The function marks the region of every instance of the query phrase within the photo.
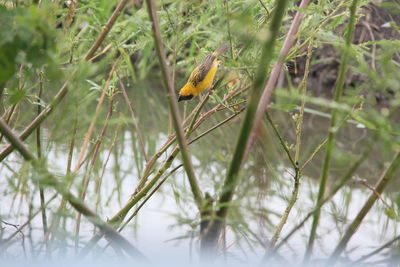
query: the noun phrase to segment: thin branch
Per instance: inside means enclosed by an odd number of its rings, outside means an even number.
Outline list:
[[[89,167],[83,180],[82,181],[82,186],[81,190],[82,190],[80,197],[82,201],[82,203],[85,199],[87,190],[94,167],[97,157],[98,156],[101,144],[102,144],[108,129],[110,119],[113,114],[113,96],[111,96],[111,98],[109,102],[109,106],[107,116],[102,130],[100,134],[99,140],[96,143],[93,155],[92,156]],[[81,215],[82,214],[78,213],[76,218],[75,237],[75,247],[78,248],[79,242],[79,236],[81,219]]]
[[[200,134],[191,140],[190,139],[189,144],[191,144],[207,134],[214,130],[218,128],[227,122],[231,120],[240,114],[246,108],[242,108],[235,113],[230,116],[212,127],[205,131]]]
[[[144,139],[141,131],[136,117],[130,100],[128,96],[124,85],[122,82],[121,78],[118,76],[119,81],[121,88],[122,93],[125,101],[128,107],[136,133],[138,138],[141,151],[147,163],[149,160],[146,151],[145,146]]]
[[[41,213],[42,208],[41,206],[38,210],[31,214],[26,222],[19,226],[18,227],[16,231],[2,241],[2,249],[3,249],[9,246],[12,242],[11,242],[14,237],[19,233],[21,232],[23,228],[24,228],[40,213]],[[52,196],[52,197],[48,199],[44,206],[45,207],[47,207],[50,202],[56,198],[58,194],[57,193]]]
[[[230,46],[230,52],[231,58],[233,61],[234,57],[233,50],[233,45],[231,33],[230,17],[229,12],[229,1],[227,0],[224,1],[225,5],[226,11],[227,27],[228,35]]]
[[[141,203],[127,220],[121,226],[118,230],[120,232],[124,229],[129,222],[137,215],[140,210],[145,204],[163,184],[170,176],[183,166],[183,164],[181,164],[179,165],[173,169],[162,179],[160,181],[155,187],[146,197]]]

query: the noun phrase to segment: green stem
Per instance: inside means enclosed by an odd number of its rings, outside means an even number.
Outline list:
[[[283,139],[281,135],[276,127],[275,123],[272,120],[272,119],[269,114],[267,110],[265,113],[265,114],[268,121],[272,127],[280,142],[280,143],[285,151],[291,163],[293,168],[296,169],[297,169],[297,165],[290,153],[289,149],[286,144],[286,143]]]
[[[273,55],[273,48],[278,35],[282,20],[285,13],[288,0],[276,1],[276,9],[269,30],[267,40],[264,45],[259,66],[255,78],[249,104],[241,127],[234,154],[230,164],[228,172],[224,182],[217,206],[219,208],[216,213],[217,218],[212,220],[201,242],[201,249],[202,257],[206,259],[215,256],[217,242],[229,209],[229,204],[233,197],[236,187],[238,183],[239,173],[247,146],[248,140],[250,135],[262,90],[264,84],[266,79],[266,74]]]
[[[230,19],[229,16],[229,1],[227,0],[225,0],[226,14],[227,22],[227,26],[228,36],[230,44],[230,50],[231,58],[233,61],[234,57],[233,50],[233,45],[231,33]]]
[[[357,8],[358,0],[353,0],[350,9],[350,18],[347,29],[347,34],[346,39],[345,48],[342,55],[340,68],[339,71],[339,75],[337,79],[335,91],[334,100],[337,103],[339,103],[342,95],[350,53],[351,46],[355,27],[356,17],[356,12]],[[332,109],[327,143],[321,178],[317,200],[317,207],[321,206],[322,201],[324,196],[329,170],[332,152],[333,150],[335,137],[337,129],[336,128],[336,122],[338,114],[336,109]],[[317,208],[315,212],[311,230],[307,247],[304,259],[305,264],[308,261],[312,253],[313,245],[316,238],[316,232],[320,216],[320,208]]]
[[[42,219],[44,239],[47,250],[47,254],[48,253],[50,252],[49,248],[49,244],[47,239],[48,227],[47,222],[47,218],[45,206],[45,196],[43,187],[39,185],[40,202],[41,208]],[[43,72],[39,71],[39,86],[38,101],[37,112],[38,116],[40,114],[42,109],[41,106],[41,100],[43,89]],[[40,125],[39,125],[36,130],[36,136],[37,156],[39,160],[42,157],[41,146],[41,132]]]

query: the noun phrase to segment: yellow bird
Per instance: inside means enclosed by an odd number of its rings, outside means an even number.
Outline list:
[[[228,44],[223,44],[213,53],[206,56],[202,62],[192,72],[186,84],[180,89],[178,101],[189,100],[198,95],[203,91],[211,86],[212,84],[220,62],[217,58],[228,50],[229,46]]]

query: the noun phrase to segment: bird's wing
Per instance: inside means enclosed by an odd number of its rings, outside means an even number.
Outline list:
[[[189,77],[189,82],[193,83],[195,86],[202,81],[203,81],[206,76],[211,68],[215,58],[216,57],[211,54],[209,56],[208,54],[198,67],[196,67]]]

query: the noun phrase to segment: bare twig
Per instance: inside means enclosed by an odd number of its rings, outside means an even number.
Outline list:
[[[33,219],[35,217],[40,213],[41,213],[42,207],[41,205],[41,208],[36,211],[29,216],[28,220],[24,223],[18,226],[17,230],[5,239],[2,242],[3,249],[9,245],[14,237],[20,232],[22,231],[22,229],[26,227]],[[57,197],[58,194],[57,193],[47,200],[47,201],[44,205],[44,207],[47,207],[48,204]]]

